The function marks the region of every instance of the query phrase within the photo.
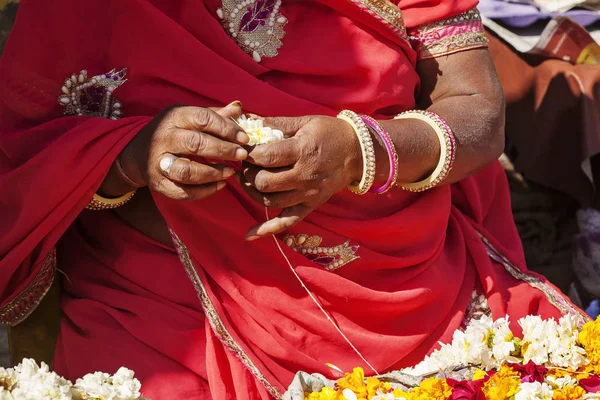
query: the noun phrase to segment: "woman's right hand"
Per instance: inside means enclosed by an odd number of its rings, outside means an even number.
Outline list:
[[[143,128],[122,152],[120,160],[125,173],[135,182],[145,186],[170,198],[181,200],[195,200],[205,198],[226,186],[224,180],[235,174],[232,167],[221,164],[208,164],[190,160],[199,157],[213,161],[243,161],[249,153],[241,146],[249,142],[249,138],[232,119],[236,119],[242,114],[241,103],[235,102],[221,109],[213,109],[197,107],[173,107],[162,112]]]

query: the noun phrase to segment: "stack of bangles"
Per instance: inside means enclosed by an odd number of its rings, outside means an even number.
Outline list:
[[[133,181],[125,172],[121,165],[120,159],[118,156],[113,164],[120,176],[127,184],[136,189],[116,198],[107,198],[95,193],[90,201],[85,208],[89,210],[98,211],[114,209],[123,206],[131,200],[135,194],[138,188],[143,186]]]
[[[349,190],[356,194],[363,195],[369,192],[380,194],[386,193],[395,185],[407,191],[416,192],[424,191],[435,187],[447,177],[453,165],[456,149],[455,137],[451,129],[443,119],[433,112],[418,110],[408,111],[398,115],[393,119],[416,119],[427,123],[435,132],[440,143],[440,158],[436,167],[430,176],[420,181],[412,183],[397,183],[398,169],[398,155],[391,137],[376,120],[366,115],[360,115],[348,110],[344,110],[337,117],[349,123],[354,130],[359,140],[363,159],[363,174],[360,182],[354,182],[348,186]],[[380,186],[373,187],[376,172],[375,151],[370,131],[374,132],[377,138],[387,151],[390,168],[390,173],[386,182]]]

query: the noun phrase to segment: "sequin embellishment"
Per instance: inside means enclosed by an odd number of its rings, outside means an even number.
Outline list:
[[[263,57],[275,57],[278,53],[278,49],[283,45],[281,40],[285,35],[284,27],[289,20],[278,12],[281,5],[281,0],[223,0],[222,7],[217,10],[217,14],[221,21],[224,28],[237,44],[257,62],[261,62]]]
[[[284,243],[293,250],[305,256],[311,261],[321,266],[328,271],[333,271],[355,260],[361,258],[355,254],[359,250],[359,245],[350,245],[348,240],[339,246],[329,247],[322,247],[321,244],[323,239],[318,236],[311,236],[304,234],[295,235],[288,235],[284,237]]]
[[[121,102],[112,96],[112,92],[128,80],[125,79],[127,68],[120,71],[114,69],[105,74],[95,76],[89,79],[86,70],[82,70],[79,74],[73,74],[65,80],[61,89],[63,94],[58,98],[58,102],[64,107],[64,114],[70,116],[89,116],[109,118],[115,120],[121,118],[123,114]]]

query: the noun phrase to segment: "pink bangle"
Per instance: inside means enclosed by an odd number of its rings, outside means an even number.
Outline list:
[[[390,173],[386,182],[382,185],[371,189],[371,192],[378,194],[385,194],[393,187],[397,179],[398,171],[398,155],[396,151],[395,146],[390,136],[376,120],[369,116],[365,115],[361,115],[361,118],[365,124],[373,130],[381,139],[387,151],[389,159]]]

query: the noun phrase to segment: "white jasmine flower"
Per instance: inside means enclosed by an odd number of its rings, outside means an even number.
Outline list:
[[[559,340],[556,321],[553,318],[545,321],[538,316],[529,315],[519,320],[519,324],[522,328],[523,332],[523,339],[521,342],[521,351],[525,364],[531,360],[538,365],[546,365],[549,361],[549,352],[558,345]]]
[[[77,380],[74,389],[78,397],[84,399],[87,397],[105,399],[114,399],[113,389],[109,382],[110,376],[109,374],[100,372],[95,372],[92,374],[88,374]]]
[[[509,319],[507,315],[506,318],[501,318],[495,321],[493,325],[494,334],[492,342],[492,353],[495,360],[495,367],[499,366],[503,363],[511,359],[511,352],[515,351],[514,336],[509,326]]]
[[[378,388],[377,394],[370,400],[406,400],[406,398],[404,397],[395,397],[393,393],[384,393],[379,389]]]
[[[107,400],[135,400],[140,399],[141,395],[140,393],[141,385],[139,381],[135,379],[133,371],[123,367],[121,367],[114,376],[110,376],[108,373],[96,372],[92,374],[88,374],[82,378],[77,380],[74,390],[77,394],[78,398],[85,399],[89,398]]]
[[[257,145],[270,143],[284,139],[284,135],[282,131],[263,126],[263,120],[259,119],[250,119],[243,115],[236,121],[244,130],[250,138],[248,145],[252,146]]]
[[[50,371],[48,365],[42,362],[39,368],[35,361],[31,359],[24,359],[22,363],[18,365],[14,368],[17,376],[17,383],[15,389],[11,390],[14,400],[38,400],[42,399],[49,400],[72,400],[71,386],[71,382]]]
[[[348,389],[344,389],[342,392],[344,399],[349,400],[358,400],[357,396],[356,395],[352,390]]]
[[[521,383],[519,386],[519,390],[516,394],[514,398],[516,400],[552,400],[553,395],[553,391],[551,387],[545,383],[534,382],[530,383]]]
[[[17,375],[13,368],[0,368],[0,388],[3,388],[7,390],[11,388],[15,383],[17,378]]]
[[[552,376],[546,376],[545,378],[545,382],[549,384],[551,387],[556,389],[561,388],[567,386],[575,385],[578,383],[576,379],[568,375],[567,376],[556,378],[558,377]]]
[[[1,385],[0,386],[0,400],[14,400],[14,399],[10,392]]]
[[[579,367],[587,362],[584,349],[578,345],[578,332],[579,334],[578,318],[571,315],[566,315],[560,318],[557,328],[558,338],[550,350],[550,361],[553,365],[574,370],[577,370]]]
[[[141,384],[139,380],[135,379],[133,371],[123,367],[122,366],[112,378],[112,385],[114,386],[117,396],[117,400],[134,400],[140,398],[141,394],[140,395]]]
[[[473,320],[467,327],[464,333],[465,339],[466,361],[471,364],[480,365],[486,368],[491,367],[492,362],[492,352],[491,345],[494,335],[494,331],[492,319],[488,316],[483,315],[479,320]]]

